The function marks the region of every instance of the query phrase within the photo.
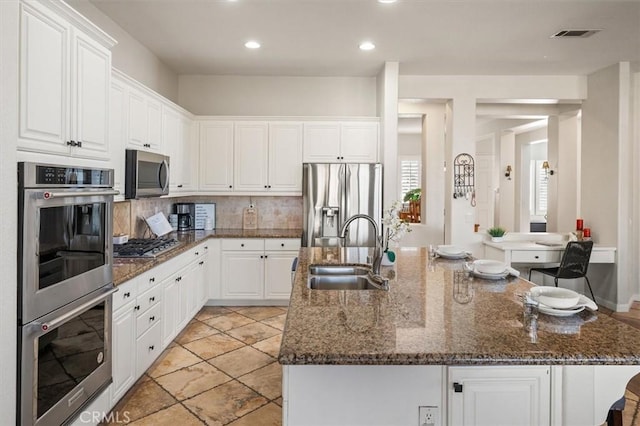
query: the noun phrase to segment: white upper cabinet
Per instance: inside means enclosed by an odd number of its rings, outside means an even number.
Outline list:
[[[22,150],[96,159],[109,159],[108,141],[111,58],[110,48],[116,42],[99,30],[87,23],[65,4],[30,2],[21,4],[20,63],[20,97],[18,149]]]
[[[120,192],[120,195],[116,197],[116,200],[124,200],[125,160],[125,129],[124,127],[126,114],[125,103],[126,86],[121,82],[114,78],[111,82],[110,109],[109,114],[109,136],[110,164],[114,171],[114,188]]]
[[[194,191],[196,180],[194,171],[197,170],[197,154],[194,149],[198,147],[194,142],[192,121],[187,117],[167,105],[163,105],[163,116],[162,120],[163,126],[163,144],[167,153],[170,158],[170,193],[179,192]]]
[[[199,189],[206,191],[223,191],[228,192],[233,190],[233,161],[234,123],[229,121],[201,121],[199,128],[199,167]]]
[[[302,151],[302,122],[270,121],[242,121],[228,122],[211,120],[200,122],[200,191],[231,191],[239,193],[262,193],[266,192],[281,194],[301,191]]]
[[[234,189],[237,191],[263,191],[268,189],[268,160],[269,140],[269,127],[267,122],[235,122],[234,151]]]
[[[304,122],[304,162],[353,162],[370,163],[378,161],[378,153],[379,127],[377,122],[359,121],[343,121],[339,122]]]
[[[271,191],[294,192],[301,192],[302,188],[302,123],[288,122],[270,122],[269,127],[268,177],[268,186]]]
[[[159,100],[155,99],[153,96],[135,88],[130,87],[128,91],[128,120],[127,147],[131,149],[137,149],[158,152],[162,152],[162,106]]]

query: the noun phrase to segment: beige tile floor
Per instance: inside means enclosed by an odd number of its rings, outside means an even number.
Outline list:
[[[129,424],[155,426],[172,425],[189,426],[193,425],[270,426],[281,425],[281,367],[276,361],[286,316],[286,307],[204,307],[167,349],[114,408],[114,419],[129,419]],[[626,405],[623,414],[623,425],[628,426],[640,426],[639,399],[636,393],[640,393],[640,375],[631,382],[626,393]],[[627,313],[621,314],[601,311],[640,329],[640,302]]]
[[[128,419],[128,424],[157,426],[170,425],[190,426],[195,425],[270,426],[281,425],[281,367],[276,360],[279,350],[287,309],[283,307],[204,307],[114,408],[113,419]]]

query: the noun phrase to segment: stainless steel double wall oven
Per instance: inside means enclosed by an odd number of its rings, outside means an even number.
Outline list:
[[[115,290],[112,283],[112,218],[114,189],[113,191],[113,170],[18,162],[19,199],[18,268],[18,333],[19,343],[18,363],[19,425],[63,424],[111,382],[111,295]]]

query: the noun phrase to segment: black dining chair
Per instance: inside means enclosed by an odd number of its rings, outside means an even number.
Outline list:
[[[587,275],[587,271],[593,246],[593,241],[572,241],[567,244],[560,263],[559,267],[541,268],[531,268],[529,272],[529,281],[531,281],[531,272],[536,271],[554,277],[555,286],[558,287],[558,279],[571,279],[584,278],[590,291],[592,299],[595,303],[595,298]]]

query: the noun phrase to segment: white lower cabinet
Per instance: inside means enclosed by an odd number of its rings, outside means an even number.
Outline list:
[[[480,425],[541,426],[550,424],[551,379],[549,366],[504,366],[496,367],[489,366],[485,367],[448,367],[448,404],[449,424],[463,426]]]
[[[291,265],[298,252],[300,245],[300,239],[223,239],[221,246],[222,250],[221,261],[221,299],[246,300],[262,300],[281,299],[288,300],[291,292]]]
[[[113,313],[112,334],[112,375],[113,379],[112,388],[112,403],[115,404],[126,392],[133,384],[136,379],[136,358],[130,355],[134,353],[136,342],[135,316],[133,308],[135,304],[132,300],[131,302]],[[132,280],[131,283],[136,284]]]

